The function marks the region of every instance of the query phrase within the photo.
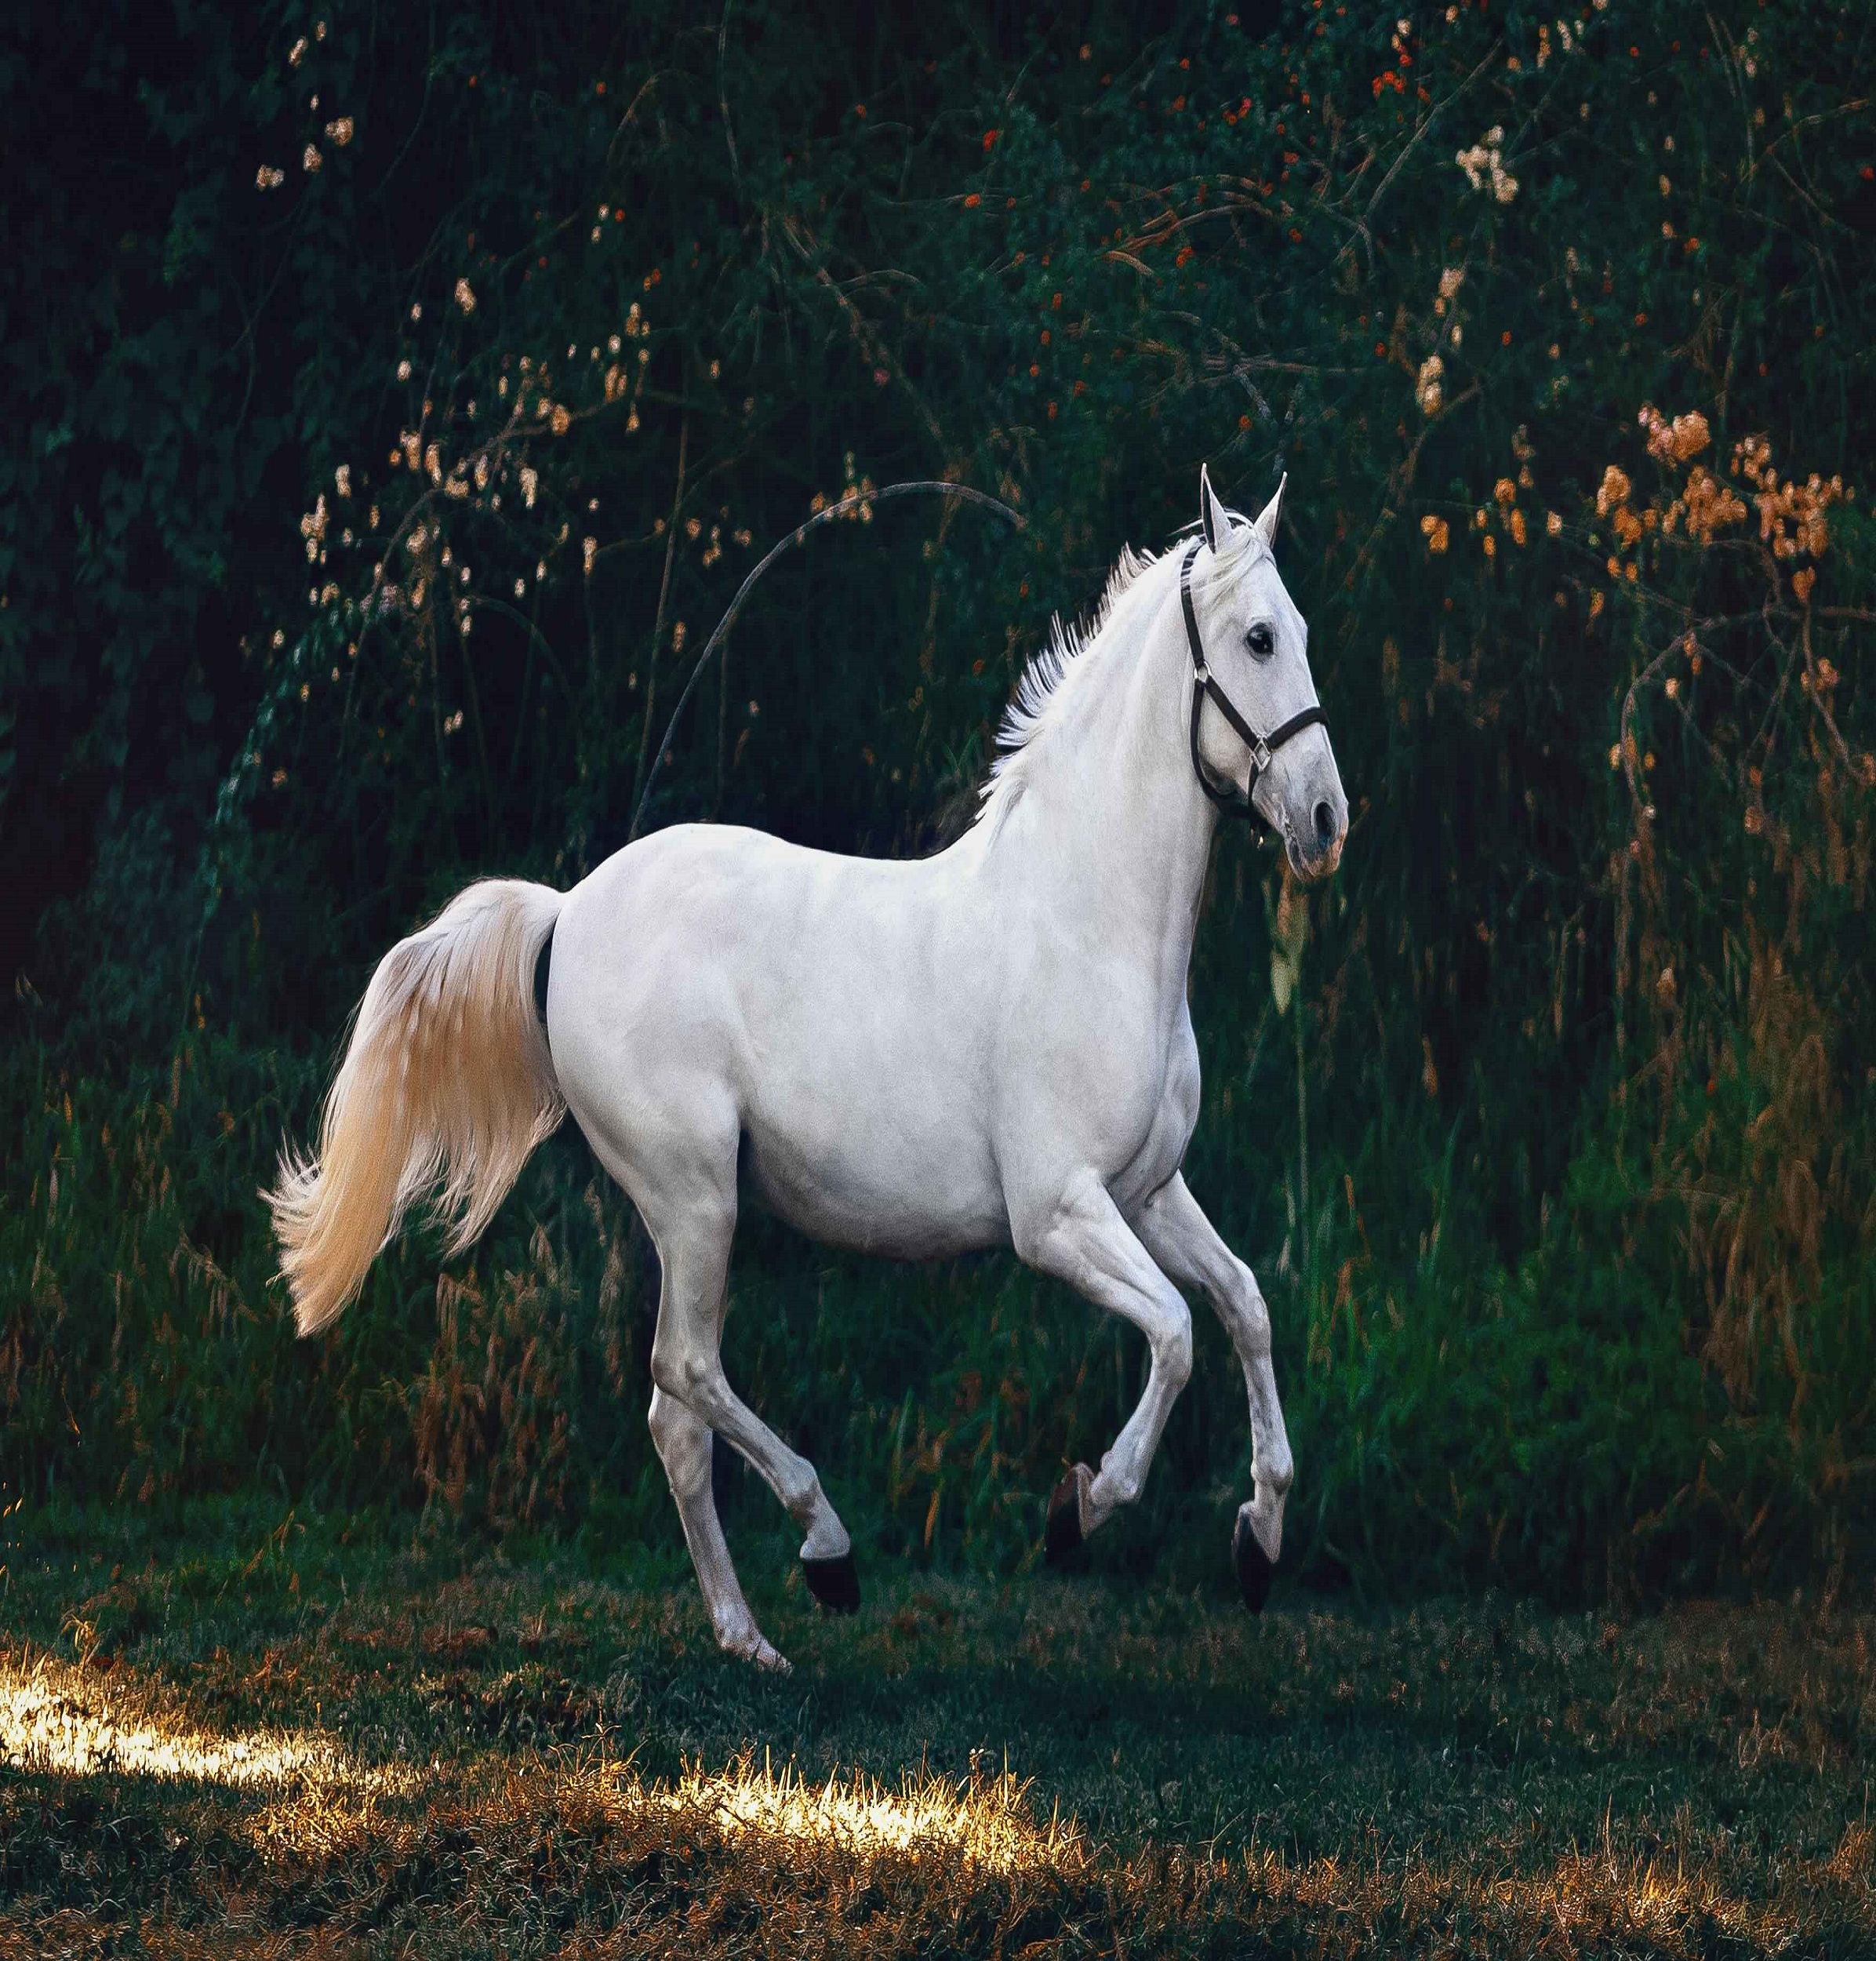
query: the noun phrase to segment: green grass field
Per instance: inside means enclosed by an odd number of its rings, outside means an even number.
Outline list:
[[[856,1620],[825,1621],[799,1588],[779,1535],[740,1534],[754,1603],[795,1672],[770,1679],[718,1659],[689,1575],[674,1566],[448,1538],[348,1545],[338,1523],[198,1509],[169,1541],[93,1518],[9,1521],[0,1698],[0,1953],[449,1956],[562,1954],[1867,1955],[1876,1952],[1876,1862],[1864,1755],[1876,1724],[1872,1617],[1809,1606],[1693,1607],[1627,1623],[1486,1602],[1360,1617],[1282,1588],[1260,1621],[1224,1599],[1035,1574],[1000,1586],[874,1569]]]

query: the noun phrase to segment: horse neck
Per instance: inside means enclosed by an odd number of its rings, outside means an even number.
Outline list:
[[[1076,696],[1063,723],[1038,737],[1036,753],[1026,759],[1021,846],[1045,878],[1063,886],[1065,899],[1111,939],[1118,930],[1151,953],[1164,980],[1183,991],[1217,814],[1195,780],[1188,751],[1191,672],[1174,578],[1155,580],[1157,595],[1132,618],[1111,622],[1107,632],[1122,632],[1119,642],[1089,649],[1089,672],[1075,678]]]

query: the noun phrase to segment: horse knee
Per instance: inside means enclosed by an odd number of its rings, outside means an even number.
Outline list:
[[[708,1427],[662,1389],[655,1391],[648,1411],[648,1426],[673,1490],[688,1494],[708,1487],[711,1472],[712,1438]]]
[[[1154,1358],[1164,1374],[1168,1388],[1174,1396],[1181,1392],[1190,1380],[1194,1367],[1194,1339],[1191,1313],[1182,1306],[1176,1317],[1169,1315],[1166,1326],[1154,1345]]]
[[[655,1387],[648,1410],[647,1421],[655,1445],[661,1456],[680,1446],[686,1432],[695,1428],[697,1421],[663,1387]]]
[[[1249,1356],[1268,1355],[1272,1351],[1271,1322],[1267,1304],[1249,1268],[1239,1265],[1239,1285],[1231,1318],[1234,1341],[1241,1354]]]

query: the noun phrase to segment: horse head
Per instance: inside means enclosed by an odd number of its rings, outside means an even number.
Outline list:
[[[1224,508],[1202,468],[1200,538],[1189,551],[1181,578],[1188,591],[1187,625],[1196,675],[1192,744],[1194,762],[1208,793],[1223,802],[1231,785],[1282,840],[1293,871],[1312,879],[1333,872],[1339,862],[1347,826],[1347,802],[1317,698],[1307,657],[1307,625],[1285,587],[1274,553],[1284,486],[1253,520]]]

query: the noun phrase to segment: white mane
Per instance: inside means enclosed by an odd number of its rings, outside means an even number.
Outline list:
[[[982,790],[980,820],[994,812],[999,819],[1014,800],[1026,753],[1057,718],[1066,684],[1113,627],[1120,601],[1148,570],[1165,561],[1158,554],[1124,546],[1092,613],[1082,622],[1066,624],[1055,614],[1045,643],[1024,668],[999,726],[990,775]],[[1256,526],[1234,513],[1231,529],[1202,576],[1207,580],[1231,577],[1265,548]]]
[[[1091,616],[1085,621],[1065,624],[1058,613],[1052,617],[1048,639],[1024,668],[1001,722],[997,739],[998,755],[992,764],[992,780],[1003,773],[1018,753],[1038,733],[1051,698],[1064,679],[1071,667],[1107,629],[1120,597],[1157,558],[1151,551],[1136,554],[1130,546],[1124,547]]]

